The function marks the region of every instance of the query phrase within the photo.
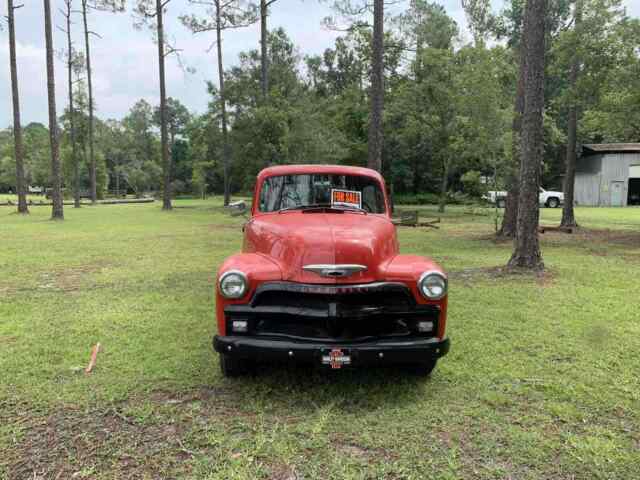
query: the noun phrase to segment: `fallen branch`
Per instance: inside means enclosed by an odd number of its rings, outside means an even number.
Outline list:
[[[439,229],[440,227],[434,224],[439,223],[440,223],[440,219],[437,219],[437,220],[426,222],[418,222],[416,225],[416,227],[428,227],[436,229]]]
[[[85,374],[90,374],[96,365],[97,357],[101,347],[101,345],[99,342],[93,347],[92,351],[90,361],[88,365],[85,370]]]
[[[551,232],[555,231],[562,232],[569,234],[575,233],[574,232],[575,228],[573,227],[551,226],[539,226],[538,229],[539,233],[543,234],[548,231]]]
[[[438,229],[440,227],[434,224],[441,223],[441,219],[437,217],[437,219],[429,221],[418,222],[408,222],[401,219],[392,219],[392,223],[397,226],[406,227],[428,227]]]
[[[486,208],[480,207],[471,207],[464,210],[463,214],[467,215],[478,216],[490,216],[493,212],[489,211],[488,212]]]

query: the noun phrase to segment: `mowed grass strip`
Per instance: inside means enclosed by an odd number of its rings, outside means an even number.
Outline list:
[[[162,212],[156,204],[65,208],[65,222],[49,222],[50,208],[34,207],[28,217],[17,216],[9,206],[0,208],[0,478],[204,478],[289,478],[636,479],[640,470],[640,281],[640,209],[576,209],[583,230],[575,234],[548,233],[541,236],[547,272],[540,276],[508,274],[499,268],[509,259],[512,244],[492,240],[492,210],[453,207],[443,216],[440,230],[400,228],[401,251],[432,256],[451,272],[449,329],[453,347],[428,381],[395,370],[313,371],[302,368],[266,368],[257,376],[230,381],[222,378],[210,342],[215,331],[213,295],[215,270],[225,257],[240,249],[242,219],[227,216],[216,201],[178,201],[173,212]],[[83,374],[93,344],[104,346],[92,375]],[[542,224],[558,223],[560,211],[544,209]],[[428,206],[420,210],[425,217],[439,216]]]

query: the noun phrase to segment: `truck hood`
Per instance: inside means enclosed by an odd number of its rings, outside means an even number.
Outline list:
[[[280,267],[284,281],[321,284],[373,282],[382,279],[383,266],[398,253],[398,245],[395,227],[387,217],[378,215],[356,213],[320,212],[306,212],[293,211],[279,214],[268,214],[255,217],[247,224],[244,251],[262,254],[273,260]],[[338,278],[327,277],[315,272],[304,270],[305,265],[361,265],[365,267],[364,271]]]

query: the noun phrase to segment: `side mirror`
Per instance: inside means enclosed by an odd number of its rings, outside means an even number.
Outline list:
[[[229,204],[226,208],[228,209],[230,215],[235,217],[236,216],[241,216],[246,215],[247,209],[245,201],[236,201],[238,202],[233,202]]]

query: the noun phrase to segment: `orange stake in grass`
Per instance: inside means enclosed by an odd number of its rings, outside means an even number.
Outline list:
[[[87,374],[91,373],[94,368],[96,364],[98,352],[99,352],[101,347],[100,343],[98,343],[93,347],[89,364],[86,368],[85,370],[85,374]]]

